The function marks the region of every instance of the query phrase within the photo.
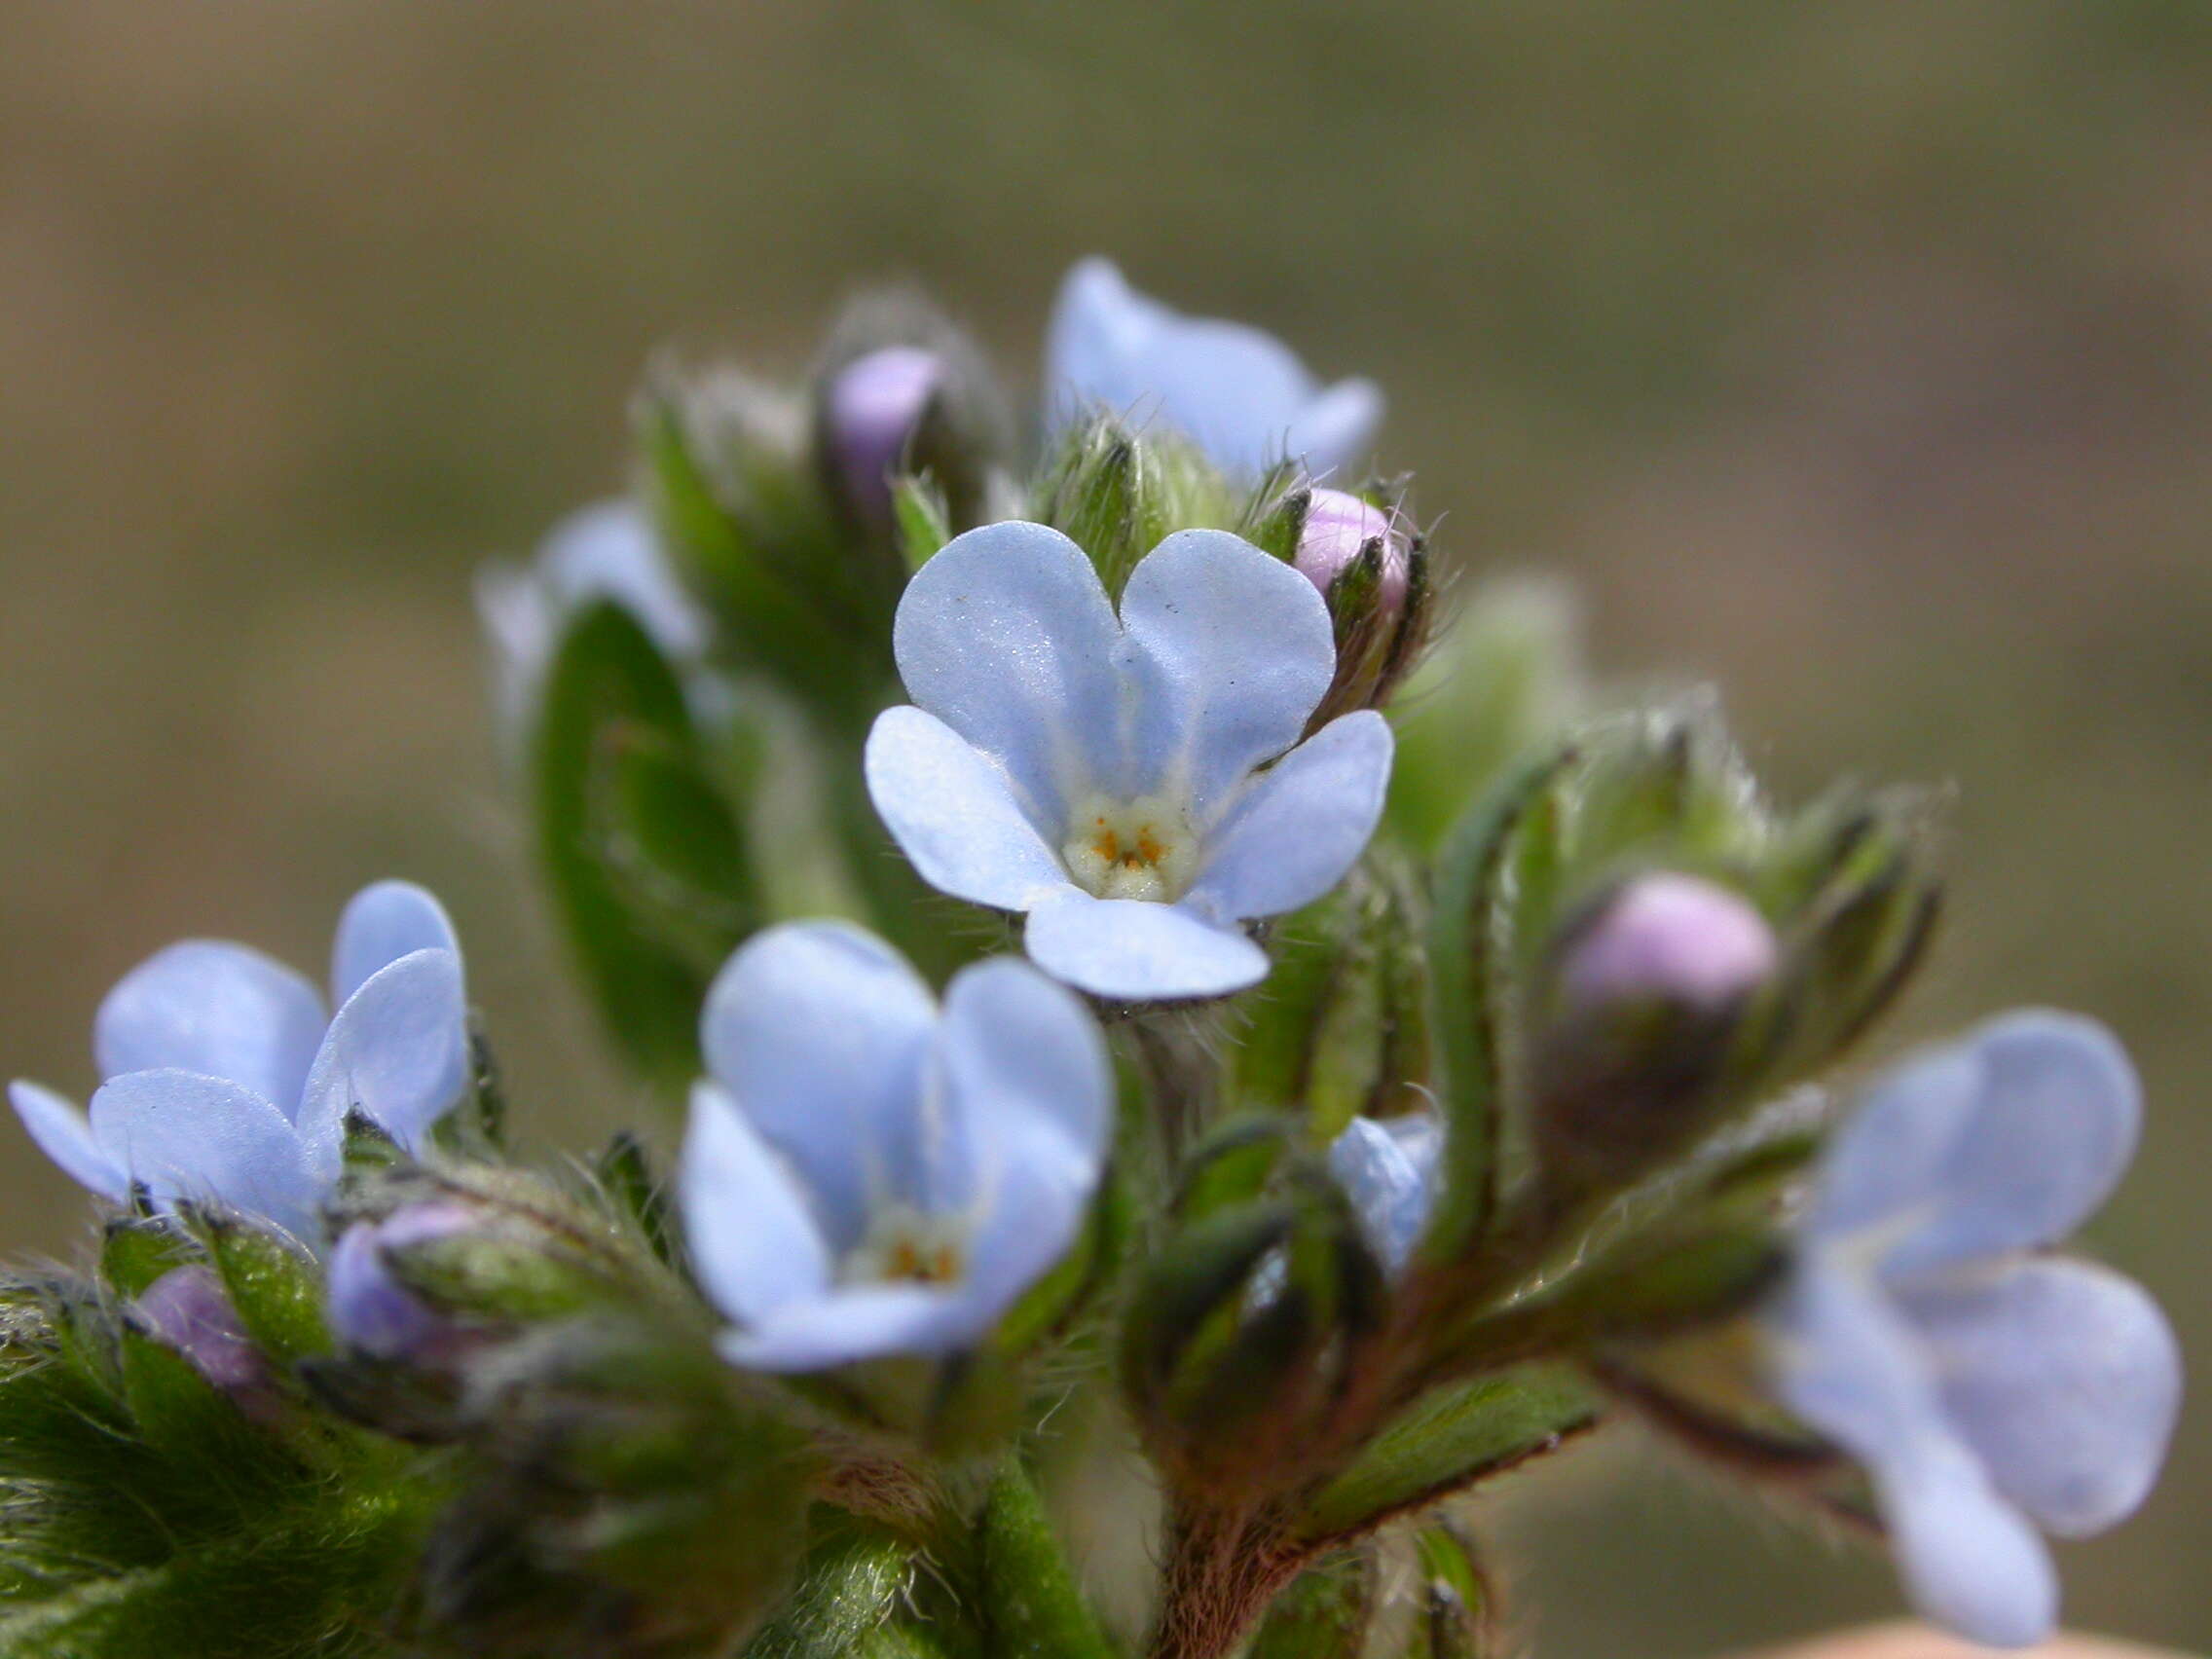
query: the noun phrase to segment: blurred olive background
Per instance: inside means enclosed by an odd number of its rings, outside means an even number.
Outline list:
[[[1371,372],[1393,395],[1384,459],[1419,472],[1421,507],[1482,567],[1555,569],[1582,589],[1599,665],[1629,681],[1714,677],[1773,781],[1800,793],[1839,771],[1956,782],[1956,909],[1936,969],[1906,1025],[1923,1033],[2017,1000],[2100,1010],[2134,1045],[2156,1102],[2145,1156],[2094,1242],[2151,1281],[2210,1367],[2203,1218],[2212,1124],[2212,9],[2197,0],[1969,0],[1921,6],[1426,0],[1208,5],[401,3],[159,5],[0,3],[0,1070],[83,1089],[90,1012],[120,972],[174,935],[220,931],[313,964],[346,894],[387,871],[432,882],[461,919],[474,981],[535,1129],[577,1146],[640,1105],[605,1062],[535,903],[484,712],[468,573],[620,478],[624,395],[647,351],[668,339],[797,368],[842,291],[890,275],[925,279],[1026,385],[1056,275],[1093,249],[1183,306],[1264,321],[1328,373]],[[1696,1654],[1891,1606],[1888,1575],[1761,1517],[1627,1432],[1512,1493],[1504,1507],[1534,1641],[1560,1659]],[[2074,1616],[2125,1634],[2212,1647],[2212,1400],[2201,1387],[2163,1490],[2136,1525],[2067,1554]],[[9,1122],[0,1125],[0,1241],[19,1253],[74,1248],[88,1210]]]

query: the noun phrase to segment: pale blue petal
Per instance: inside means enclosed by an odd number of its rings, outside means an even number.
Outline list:
[[[931,990],[900,956],[872,935],[841,922],[784,923],[758,934],[731,958],[709,989],[700,1031],[708,1066],[756,1130],[789,1160],[817,1201],[816,1215],[839,1255],[860,1241],[877,1198],[900,1192],[914,1161],[922,1122],[923,1076],[937,1014]]]
[[[1435,1149],[1428,1149],[1426,1165],[1390,1125],[1364,1117],[1356,1118],[1331,1144],[1328,1154],[1329,1170],[1350,1198],[1367,1243],[1391,1276],[1402,1270],[1428,1220],[1434,1199],[1433,1181]]]
[[[1873,1480],[1899,1569],[1920,1611],[1974,1640],[2005,1645],[2024,1644],[2046,1634],[2055,1616],[2056,1583],[2044,1547],[2024,1519],[1999,1495],[1971,1448],[1955,1434],[1944,1410],[1932,1365],[1913,1328],[1869,1280],[1815,1252],[1802,1258],[1773,1315],[1777,1391],[1790,1410],[1860,1461]]]
[[[556,525],[540,548],[536,566],[566,613],[601,598],[612,599],[630,612],[667,654],[679,660],[696,659],[707,649],[709,622],[676,575],[644,510],[627,499],[611,499],[578,510]]]
[[[9,1098],[32,1140],[65,1174],[94,1193],[120,1203],[128,1198],[129,1181],[94,1141],[85,1113],[65,1098],[38,1085],[20,1079],[9,1085]]]
[[[305,1079],[329,1018],[318,992],[303,977],[255,949],[227,941],[188,940],[166,947],[131,971],[109,993],[94,1017],[94,1055],[102,1078],[154,1069],[173,1069],[227,1079],[274,1103],[288,1119],[297,1111]]]
[[[750,1325],[769,1318],[790,1306],[826,1295],[832,1272],[828,1247],[791,1172],[720,1088],[703,1081],[693,1088],[689,1120],[681,1156],[677,1195],[693,1271],[708,1298],[729,1317]]]
[[[417,950],[374,974],[340,1009],[314,1060],[298,1122],[302,1138],[320,1156],[338,1156],[346,1116],[358,1111],[412,1151],[438,1120],[460,1104],[467,1088],[470,1067],[465,999],[460,959],[445,949]]]
[[[1357,711],[1332,721],[1253,781],[1205,842],[1205,863],[1187,899],[1226,918],[1248,918],[1279,914],[1308,904],[1333,889],[1359,859],[1379,823],[1390,771],[1394,740],[1385,719],[1375,711]]]
[[[1113,1079],[1104,1041],[1089,1012],[1069,993],[1021,962],[1001,958],[966,969],[949,984],[940,1041],[942,1097],[981,1158],[981,1222],[972,1241],[965,1281],[986,1322],[1063,1256],[1079,1233],[1100,1176],[1112,1133]]]
[[[337,1172],[335,1166],[313,1160],[292,1125],[271,1101],[232,1081],[169,1068],[129,1073],[110,1080],[93,1094],[90,1110],[92,1136],[107,1158],[158,1200],[219,1200],[243,1213],[268,1219],[307,1239],[316,1235],[316,1209]]]
[[[1065,823],[1071,798],[1115,779],[1120,769],[1123,689],[1114,662],[1120,635],[1110,602],[1088,558],[1066,535],[1041,525],[1009,520],[956,536],[909,580],[895,618],[894,645],[898,667],[910,698],[1002,765],[1028,819],[1049,831]]]
[[[2058,1620],[2058,1581],[2047,1548],[2027,1520],[1994,1493],[1978,1464],[1963,1447],[1937,1441],[1911,1457],[1875,1465],[1871,1472],[1899,1568],[1913,1605],[1921,1614],[1974,1642],[1997,1647],[2029,1647],[2050,1637]]]
[[[1290,458],[1301,461],[1309,474],[1318,479],[1349,471],[1370,449],[1385,407],[1380,387],[1362,377],[1336,382],[1308,404],[1292,424],[1285,445]]]
[[[2178,1345],[2159,1308],[2138,1284],[2107,1269],[2057,1257],[2020,1262],[1996,1271],[1918,1287],[1899,1299],[1933,1356],[1950,1422],[1979,1456],[1999,1491],[2046,1529],[2070,1537],[2101,1531],[2133,1512],[2148,1494],[2163,1461],[2182,1399],[2182,1367]]]
[[[787,1373],[810,1372],[869,1359],[902,1354],[936,1355],[971,1345],[984,1327],[956,1288],[906,1283],[859,1285],[830,1291],[817,1298],[788,1303],[759,1324],[720,1334],[716,1346],[729,1362],[749,1370]]]
[[[1285,454],[1309,453],[1323,465],[1339,464],[1364,440],[1380,409],[1373,398],[1332,387],[1316,410],[1317,383],[1287,346],[1265,331],[1227,320],[1190,317],[1132,290],[1108,261],[1090,258],[1074,267],[1063,284],[1048,336],[1046,375],[1049,410],[1058,424],[1085,406],[1105,408],[1139,423],[1156,421],[1188,436],[1223,470],[1248,481]],[[1309,414],[1317,417],[1311,432],[1299,431]]]
[[[1024,935],[1024,949],[1039,967],[1074,987],[1119,1003],[1211,998],[1243,989],[1267,977],[1268,955],[1239,931],[1217,925],[1182,906],[1136,901],[1100,900],[1070,886],[1031,910]]]
[[[1132,752],[1144,765],[1129,793],[1163,792],[1190,800],[1201,830],[1252,769],[1294,746],[1332,680],[1336,661],[1332,627],[1323,597],[1298,571],[1226,531],[1189,530],[1166,536],[1133,571],[1123,594],[1124,662],[1136,701]]]
[[[2140,1116],[2140,1089],[2123,1051],[2103,1027],[2082,1016],[2024,1010],[1991,1021],[1961,1040],[1909,1060],[1878,1085],[1864,1106],[1841,1128],[1825,1159],[1808,1227],[1814,1236],[1832,1236],[1908,1218],[1912,1223],[1887,1260],[1886,1270],[1904,1274],[1940,1263],[2051,1242],[2063,1236],[2104,1200],[2133,1154]]]
[[[332,996],[342,1006],[371,976],[404,956],[423,949],[443,949],[460,961],[461,949],[456,931],[439,902],[427,890],[403,880],[385,880],[364,888],[350,901],[340,919],[334,940],[332,964]]]
[[[880,714],[868,737],[864,763],[872,803],[905,855],[929,884],[963,900],[1009,910],[1023,910],[1068,880],[1065,870],[1021,809],[1001,767],[934,716],[914,707],[897,707]]]

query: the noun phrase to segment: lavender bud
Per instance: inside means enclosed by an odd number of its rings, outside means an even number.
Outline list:
[[[402,1207],[381,1222],[357,1222],[343,1235],[331,1257],[327,1287],[329,1313],[334,1332],[347,1346],[379,1359],[415,1361],[441,1357],[460,1334],[455,1322],[404,1286],[386,1264],[385,1252],[456,1235],[479,1226],[478,1218],[463,1205],[431,1201]]]
[[[218,1275],[210,1267],[198,1265],[175,1268],[152,1283],[132,1304],[133,1312],[148,1334],[182,1356],[212,1386],[229,1396],[248,1417],[264,1421],[276,1405],[274,1378],[267,1360],[248,1335]]]
[[[836,474],[847,499],[864,519],[882,525],[891,520],[890,475],[900,466],[916,430],[944,379],[944,363],[938,353],[918,347],[899,346],[880,349],[856,358],[835,374],[826,391],[827,431]]]
[[[1664,1001],[1703,1014],[1717,1013],[1763,981],[1776,967],[1777,946],[1773,932],[1760,912],[1738,894],[1700,878],[1671,872],[1643,876],[1624,886],[1568,949],[1561,968],[1560,991],[1567,1007],[1584,1010],[1637,1001]]]
[[[1382,573],[1377,602],[1379,610],[1393,619],[1404,608],[1409,580],[1409,552],[1407,540],[1387,514],[1358,497],[1333,489],[1313,489],[1301,528],[1293,563],[1326,597],[1340,576],[1359,559],[1368,542],[1382,541]]]

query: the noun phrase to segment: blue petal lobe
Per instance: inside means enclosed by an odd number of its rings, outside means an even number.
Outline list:
[[[1957,1432],[1974,1448],[1999,1491],[2046,1529],[2066,1536],[2086,1535],[2113,1526],[2139,1507],[2155,1483],[2172,1435],[2183,1393],[2179,1345],[2158,1306],[2133,1280],[2087,1262],[2053,1258],[2033,1260],[1899,1294],[1899,1301],[1934,1357],[1945,1409]]]
[[[414,883],[387,879],[365,887],[350,900],[340,918],[333,944],[332,994],[336,1004],[343,1005],[375,973],[416,950],[441,949],[460,960],[461,947],[449,917],[433,895]]]
[[[969,902],[1021,911],[1067,880],[1066,872],[1020,807],[1002,767],[935,717],[915,707],[885,710],[869,732],[865,760],[866,782],[873,804],[909,861],[932,886]]]
[[[705,1081],[695,1086],[681,1161],[677,1196],[694,1270],[709,1299],[729,1317],[752,1326],[791,1305],[821,1297],[829,1290],[831,1269],[828,1248],[800,1189],[779,1158],[721,1088]]]
[[[336,1170],[313,1161],[290,1122],[264,1097],[229,1080],[170,1069],[130,1073],[108,1081],[92,1098],[90,1113],[92,1134],[101,1151],[134,1183],[143,1183],[155,1200],[218,1200],[245,1214],[267,1219],[308,1240],[317,1235],[316,1210]]]
[[[1112,781],[1121,770],[1123,691],[1114,661],[1119,633],[1111,605],[1088,558],[1066,535],[1042,525],[1012,521],[981,527],[954,538],[910,579],[896,613],[893,646],[903,682],[914,703],[939,719],[1002,767],[1026,817],[1041,828],[1064,824],[1073,797]]]
[[[1206,842],[1205,863],[1188,898],[1224,917],[1244,918],[1276,915],[1308,904],[1334,888],[1360,858],[1380,820],[1391,766],[1394,740],[1382,715],[1360,710],[1335,719],[1255,779]]]
[[[461,1102],[468,1085],[469,1059],[466,1005],[460,959],[449,950],[419,949],[373,974],[340,1009],[313,1061],[299,1119],[302,1137],[321,1158],[337,1157],[346,1115],[359,1110],[410,1150],[417,1147],[433,1124]]]
[[[709,1071],[725,1087],[752,1126],[785,1157],[809,1189],[831,1247],[839,1255],[858,1244],[880,1198],[903,1194],[924,1132],[923,1079],[937,1011],[930,989],[896,952],[869,934],[841,922],[788,923],[761,932],[732,956],[711,986],[702,1015],[701,1034]]]
[[[1062,981],[1100,997],[1123,1002],[1211,998],[1240,990],[1265,978],[1270,964],[1266,953],[1239,931],[1213,923],[1189,907],[1138,901],[1100,900],[1070,886],[1030,910],[1023,942],[1031,961]]]
[[[38,1085],[19,1079],[9,1086],[9,1098],[31,1138],[63,1172],[93,1193],[119,1202],[128,1198],[129,1181],[94,1141],[88,1119],[80,1109],[60,1095]]]
[[[1191,529],[1166,536],[1132,571],[1122,598],[1123,660],[1136,699],[1132,752],[1142,763],[1129,793],[1164,793],[1190,800],[1196,821],[1205,827],[1251,771],[1295,745],[1335,674],[1336,652],[1326,604],[1310,582],[1289,566],[1228,532]]]
[[[297,1110],[305,1079],[329,1018],[318,992],[302,976],[255,949],[229,941],[188,940],[165,948],[128,974],[109,993],[94,1017],[94,1055],[102,1078],[154,1069],[177,1069],[229,1080],[274,1103],[288,1118]]]

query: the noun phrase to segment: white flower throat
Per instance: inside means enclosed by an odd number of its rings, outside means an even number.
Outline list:
[[[970,1226],[966,1216],[926,1213],[905,1203],[883,1204],[871,1218],[866,1234],[844,1258],[841,1279],[848,1283],[899,1283],[942,1284],[959,1280],[966,1274]]]
[[[1081,887],[1101,899],[1170,903],[1180,898],[1198,873],[1198,839],[1182,807],[1162,795],[1143,795],[1123,801],[1095,793],[1076,802],[1060,852],[1070,876]]]

